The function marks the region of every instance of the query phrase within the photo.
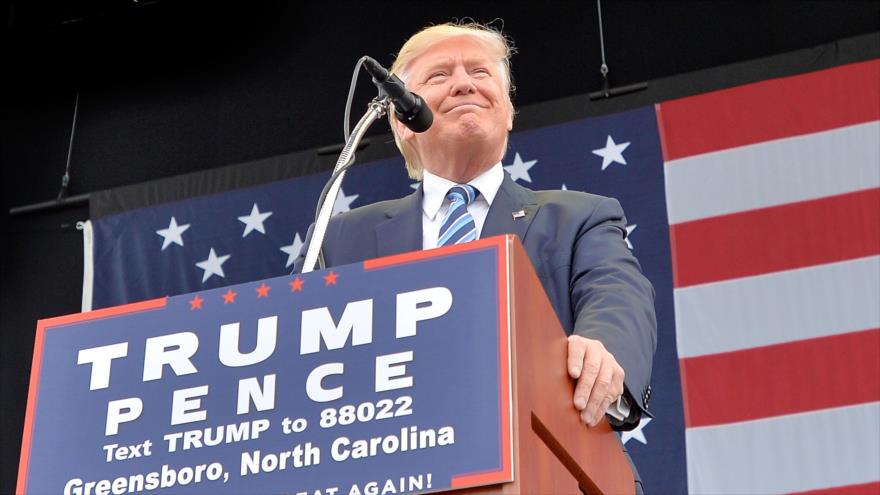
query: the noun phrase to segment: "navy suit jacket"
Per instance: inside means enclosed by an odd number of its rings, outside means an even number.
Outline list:
[[[484,238],[504,234],[516,234],[524,246],[565,331],[601,341],[624,369],[626,388],[639,412],[647,412],[650,400],[650,377],[656,341],[656,324],[653,287],[641,272],[640,265],[625,244],[625,217],[617,200],[576,191],[533,191],[517,184],[505,172],[503,182],[488,212],[480,237]],[[359,262],[368,259],[422,249],[422,191],[420,187],[415,193],[400,199],[380,202],[337,215],[329,223],[323,247],[324,260],[327,267]],[[305,248],[294,266],[294,273],[302,270]],[[525,217],[514,219],[512,212],[525,211]],[[305,247],[311,236],[310,228]]]

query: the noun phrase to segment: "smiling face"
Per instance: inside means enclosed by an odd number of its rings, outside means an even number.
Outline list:
[[[513,109],[506,86],[506,75],[502,69],[502,62],[492,58],[482,42],[470,36],[459,36],[436,42],[406,65],[402,74],[408,88],[422,97],[434,114],[433,126],[425,133],[415,134],[395,122],[400,137],[410,144],[427,170],[442,176],[447,176],[436,167],[446,167],[449,163],[435,163],[458,150],[487,162],[482,169],[488,169],[502,158],[509,131],[512,127]]]

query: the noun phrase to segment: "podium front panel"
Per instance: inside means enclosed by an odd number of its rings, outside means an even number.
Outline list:
[[[510,358],[506,242],[502,236],[450,248],[418,252],[294,276],[288,276],[39,321],[19,473],[19,493],[274,493],[320,495],[384,493],[420,493],[512,481]]]

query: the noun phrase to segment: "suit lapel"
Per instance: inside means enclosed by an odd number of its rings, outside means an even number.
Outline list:
[[[422,199],[423,193],[421,187],[416,192],[393,203],[385,213],[387,220],[376,225],[377,257],[387,256],[422,249]],[[523,242],[531,224],[539,209],[534,192],[516,184],[505,172],[502,184],[489,210],[481,232],[481,238],[511,233],[517,235]],[[519,218],[514,218],[514,214],[521,211],[526,214]]]
[[[421,186],[416,192],[397,201],[385,212],[387,220],[376,225],[377,257],[387,256],[422,249],[422,210],[421,205],[422,191]]]
[[[540,207],[537,203],[534,192],[513,182],[509,175],[505,172],[503,182],[488,212],[486,220],[481,232],[480,238],[487,238],[492,236],[510,233],[518,235],[523,243],[528,230]],[[519,216],[518,212],[524,212],[525,216]],[[514,219],[514,214],[520,217]]]

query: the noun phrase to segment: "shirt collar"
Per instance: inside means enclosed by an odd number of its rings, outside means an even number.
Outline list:
[[[433,221],[444,202],[446,194],[450,188],[457,184],[447,179],[437,176],[424,169],[423,174],[423,199],[422,204],[425,215]],[[475,178],[467,182],[481,192],[478,198],[484,198],[490,207],[504,179],[504,171],[500,161],[493,166]]]

